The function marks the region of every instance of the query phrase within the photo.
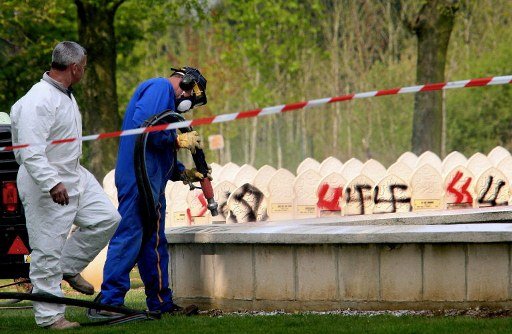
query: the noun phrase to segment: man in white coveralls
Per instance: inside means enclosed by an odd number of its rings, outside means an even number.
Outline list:
[[[25,209],[28,234],[31,249],[30,278],[33,288],[33,293],[46,293],[57,296],[63,296],[60,285],[63,278],[76,290],[86,294],[94,294],[94,287],[79,274],[107,244],[116,229],[121,218],[98,182],[90,172],[80,165],[79,161],[82,151],[81,141],[76,141],[55,145],[32,145],[15,151],[16,160],[20,165],[17,180],[20,197]],[[58,44],[53,51],[51,69],[19,100],[11,107],[12,131],[13,145],[32,143],[44,143],[57,139],[82,137],[82,121],[77,103],[72,93],[71,86],[82,79],[86,67],[87,59],[86,50],[76,42],[65,41]],[[78,327],[79,323],[66,320],[64,316],[65,305],[39,302],[34,302],[35,321],[40,326],[52,329],[62,329]],[[73,224],[79,228],[67,238]]]

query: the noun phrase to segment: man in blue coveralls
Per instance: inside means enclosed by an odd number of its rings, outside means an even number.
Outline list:
[[[198,312],[197,306],[193,305],[183,308],[173,302],[172,291],[169,287],[168,265],[169,257],[164,230],[165,224],[165,188],[168,180],[179,181],[184,172],[191,181],[198,181],[203,175],[194,170],[187,170],[177,159],[177,149],[186,148],[194,152],[196,148],[201,148],[200,136],[195,131],[179,134],[174,130],[149,133],[146,148],[146,169],[153,191],[158,210],[157,215],[159,220],[153,232],[143,240],[143,228],[144,224],[139,192],[137,186],[134,163],[135,136],[121,136],[115,173],[115,183],[118,191],[119,209],[122,219],[118,228],[109,244],[101,289],[95,301],[104,304],[120,306],[124,304],[124,298],[130,287],[130,272],[137,263],[145,289],[147,305],[150,311],[159,311],[163,313],[192,315]],[[147,80],[138,86],[130,101],[125,113],[122,130],[139,128],[148,119],[167,110],[182,112],[206,103],[206,80],[197,69],[189,67],[174,70],[169,78],[155,78]],[[111,312],[89,309],[88,314],[90,318],[103,318],[115,316]]]

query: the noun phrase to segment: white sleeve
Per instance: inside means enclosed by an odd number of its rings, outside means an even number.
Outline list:
[[[26,96],[12,107],[11,114],[14,115],[12,124],[13,128],[13,140],[17,141],[14,145],[20,144],[41,143],[46,143],[49,137],[50,130],[55,120],[55,107],[52,107],[50,102],[51,98],[47,96],[37,96],[41,94],[33,94]],[[52,189],[55,185],[62,181],[58,174],[58,172],[49,162],[46,153],[46,145],[28,145],[30,146],[15,151],[16,158],[19,164],[23,164],[29,174],[43,192],[47,192]]]

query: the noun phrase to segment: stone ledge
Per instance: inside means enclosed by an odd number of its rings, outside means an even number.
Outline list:
[[[204,225],[171,228],[166,230],[166,235],[170,243],[209,243],[216,244],[220,243],[279,244],[354,243],[472,243],[507,242],[512,241],[512,207],[507,205],[502,207],[428,212],[413,212],[398,214],[394,214],[363,216],[349,216],[335,217],[239,224],[226,224]]]

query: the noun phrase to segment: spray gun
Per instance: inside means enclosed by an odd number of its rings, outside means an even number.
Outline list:
[[[149,133],[145,132],[137,136],[134,149],[134,164],[137,186],[141,203],[141,212],[144,218],[144,240],[150,237],[155,228],[155,223],[159,220],[155,201],[146,168],[146,144]],[[200,182],[203,193],[207,201],[207,207],[213,216],[218,215],[218,206],[214,199],[213,189],[210,181],[207,177],[208,171],[208,167],[203,150],[197,148],[195,152],[192,156],[197,169],[204,177]],[[147,127],[165,123],[184,122],[184,117],[176,113],[171,110],[167,110],[145,121],[142,127]],[[179,131],[183,133],[193,131],[192,126],[180,128]]]
[[[191,190],[197,189],[201,189],[207,201],[207,207],[211,213],[212,216],[218,216],[218,204],[215,202],[214,197],[213,189],[210,180],[206,176],[209,172],[204,153],[202,149],[196,149],[192,155],[197,171],[201,173],[204,177],[200,182],[201,187],[197,187],[192,184],[192,182],[188,183]],[[188,127],[180,130],[180,132],[188,132],[192,131],[192,127]],[[177,114],[178,116],[182,117],[181,115]]]

